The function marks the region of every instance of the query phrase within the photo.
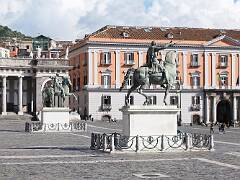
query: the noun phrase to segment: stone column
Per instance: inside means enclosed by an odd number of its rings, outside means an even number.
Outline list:
[[[116,80],[115,78],[116,84],[116,88],[119,88],[121,83],[120,82],[120,51],[118,50],[115,51],[116,57],[115,56],[116,61],[115,66]]]
[[[233,119],[234,125],[236,123],[237,119],[237,100],[236,96],[233,95]]]
[[[92,75],[93,75],[92,68],[93,67],[92,62],[92,51],[90,50],[88,50],[88,85],[91,85],[89,86],[93,85],[93,81],[92,83],[93,78]]]
[[[2,83],[3,87],[2,98],[2,115],[7,115],[7,110],[6,106],[7,108],[6,103],[6,92],[7,94],[6,89],[6,76],[1,77],[3,78],[3,82]]]
[[[138,51],[139,58],[138,61],[138,67],[142,66],[143,64],[143,52],[142,51]]]
[[[235,88],[236,86],[236,75],[235,70],[236,66],[235,68],[236,64],[236,54],[232,54],[232,78],[231,76],[232,82],[231,80],[232,86],[230,87]]]
[[[206,94],[205,101],[205,123],[208,124],[209,124],[210,120],[209,122],[209,114],[210,116],[209,109],[209,98]]]
[[[212,113],[213,111],[213,123],[216,123],[217,119],[216,116],[217,118],[217,114],[216,107],[217,109],[216,104],[216,96],[213,96],[213,108],[212,106],[213,110]]]
[[[212,53],[212,87],[215,88],[216,86],[216,53]]]
[[[96,51],[94,51],[94,85],[98,85],[98,55]]]
[[[208,53],[205,52],[204,54],[205,64],[205,86],[203,87],[208,88]]]
[[[19,98],[18,105],[18,115],[23,115],[22,102],[22,90],[23,82],[22,84],[23,80],[22,76],[19,76],[19,81],[18,94]]]
[[[183,87],[184,89],[187,85],[187,52],[183,52],[183,72],[182,70],[183,74]]]

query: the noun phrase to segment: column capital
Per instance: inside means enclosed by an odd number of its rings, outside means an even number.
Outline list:
[[[182,53],[185,57],[188,53],[187,51],[183,51]]]

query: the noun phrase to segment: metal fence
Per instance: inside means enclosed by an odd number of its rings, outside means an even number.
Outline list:
[[[72,122],[63,124],[59,123],[54,123],[48,124],[42,123],[38,121],[34,122],[34,121],[30,122],[26,122],[25,127],[25,131],[28,132],[32,133],[37,132],[57,132],[61,131],[62,132],[67,131],[65,132],[74,131],[86,131],[87,129],[87,123],[85,122]]]
[[[162,135],[158,136],[135,136],[127,137],[129,136],[124,136],[118,133],[105,134],[91,133],[91,149],[97,150],[101,150],[105,152],[124,151],[131,151],[135,152],[148,151],[173,151],[175,150],[180,151],[185,150],[183,151],[192,150],[213,150],[214,148],[213,135],[184,133],[179,133],[175,136]]]

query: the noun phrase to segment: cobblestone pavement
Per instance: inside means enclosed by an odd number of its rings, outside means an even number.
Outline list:
[[[25,180],[30,179],[132,179],[161,179],[167,180],[190,179],[206,179],[210,180],[215,179],[223,180],[240,179],[240,142],[239,138],[240,134],[240,128],[232,128],[226,129],[226,134],[219,134],[216,126],[214,135],[215,145],[215,151],[207,152],[184,152],[143,153],[136,154],[132,153],[128,154],[124,153],[116,154],[100,153],[89,149],[91,132],[121,132],[121,122],[114,123],[102,122],[103,121],[88,122],[88,131],[83,133],[48,133],[30,134],[24,132],[24,126],[25,122],[22,120],[0,120],[0,179],[21,179]],[[209,127],[195,126],[191,127],[187,126],[178,128],[185,132],[196,132],[209,134]]]

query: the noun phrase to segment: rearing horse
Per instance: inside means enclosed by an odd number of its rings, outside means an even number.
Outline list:
[[[150,104],[150,100],[147,95],[142,92],[142,89],[144,85],[146,85],[150,86],[151,84],[160,85],[165,88],[165,93],[163,102],[167,106],[166,99],[170,89],[175,82],[176,80],[176,51],[169,51],[166,53],[166,57],[164,63],[164,68],[165,70],[161,72],[153,72],[146,66],[142,66],[137,69],[129,68],[124,78],[124,80],[121,87],[120,86],[120,91],[126,86],[131,74],[133,73],[133,84],[129,90],[128,91],[125,101],[125,105],[128,105],[128,100],[130,95],[133,91],[137,89],[139,94],[143,95],[146,99],[144,103],[144,105]]]

